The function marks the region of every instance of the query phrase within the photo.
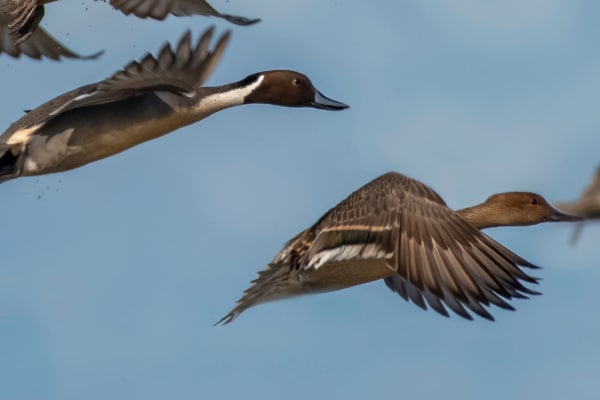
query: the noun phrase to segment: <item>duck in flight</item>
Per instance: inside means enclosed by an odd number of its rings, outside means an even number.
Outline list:
[[[582,217],[582,221],[576,224],[573,234],[570,240],[571,244],[575,244],[580,236],[585,220],[600,219],[600,167],[598,167],[592,180],[583,191],[578,199],[574,201],[556,204],[560,210]]]
[[[309,78],[298,72],[286,70],[275,70],[255,73],[237,82],[217,87],[202,87],[220,60],[230,37],[229,31],[220,37],[213,50],[208,50],[214,28],[209,28],[193,47],[189,30],[182,38],[175,50],[167,43],[155,57],[149,53],[140,61],[134,61],[107,79],[69,91],[28,112],[8,128],[0,137],[0,182],[23,176],[39,175],[73,169],[118,153],[143,142],[151,140],[207,117],[220,110],[245,104],[259,103],[291,107],[309,107],[326,110],[342,110],[349,107],[325,96],[315,88]]]
[[[217,323],[228,324],[249,307],[269,301],[305,294],[333,291],[381,279],[390,289],[425,310],[428,306],[444,316],[449,316],[448,309],[467,319],[473,319],[468,310],[488,320],[494,320],[486,307],[492,305],[505,309],[515,310],[506,300],[537,294],[522,283],[536,284],[538,280],[525,272],[522,267],[533,269],[537,267],[509,250],[483,233],[481,229],[499,226],[520,226],[557,221],[573,221],[579,218],[559,212],[548,204],[543,197],[535,193],[515,192],[497,194],[490,197],[482,204],[456,211],[450,209],[439,195],[425,184],[398,173],[388,173],[365,185],[326,213],[312,226],[292,238],[252,283],[232,310]]]
[[[68,49],[44,30],[38,26],[44,15],[44,5],[57,0],[0,0],[0,53],[5,53],[16,58],[23,54],[32,58],[39,59],[45,57],[56,60],[62,57],[68,58],[91,59],[97,58],[103,51],[87,56],[82,56]],[[126,15],[132,14],[140,18],[148,18],[163,20],[170,14],[177,16],[185,16],[198,15],[218,17],[237,25],[250,25],[260,21],[260,19],[253,19],[220,13],[204,0],[109,0],[112,6]]]

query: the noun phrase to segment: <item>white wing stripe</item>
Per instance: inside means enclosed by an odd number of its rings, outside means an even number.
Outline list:
[[[312,268],[317,269],[329,262],[335,262],[351,260],[355,260],[378,259],[382,258],[387,259],[393,257],[394,252],[385,252],[381,247],[376,244],[356,244],[354,245],[345,245],[332,249],[321,251],[311,258],[305,268],[308,269]]]

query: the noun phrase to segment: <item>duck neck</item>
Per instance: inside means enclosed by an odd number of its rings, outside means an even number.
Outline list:
[[[479,229],[509,225],[511,224],[503,221],[504,213],[496,211],[486,203],[482,203],[477,205],[459,210],[456,211],[462,218]]]
[[[243,80],[231,84],[215,87],[201,87],[196,90],[196,97],[197,101],[194,107],[196,111],[203,112],[208,111],[212,113],[228,108],[244,104],[246,98],[260,86],[263,79],[262,74],[259,78],[251,82]]]
[[[187,94],[180,94],[167,91],[158,91],[154,93],[166,104],[167,104],[176,112],[178,125],[187,125],[193,123],[209,116],[216,112],[232,107],[244,104],[247,96],[255,90],[256,90],[262,81],[262,77],[253,82],[241,81],[226,85],[215,87],[203,87],[197,88],[194,92]]]

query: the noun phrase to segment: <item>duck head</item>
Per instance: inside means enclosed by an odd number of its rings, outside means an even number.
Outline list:
[[[502,216],[503,224],[514,226],[519,226],[532,225],[545,222],[561,222],[580,221],[580,217],[563,213],[553,207],[539,194],[528,192],[508,192],[493,195],[488,198],[484,204],[497,215]]]
[[[347,109],[348,105],[329,98],[325,96],[318,90],[315,87],[307,76],[298,72],[286,70],[274,70],[254,74],[249,76],[242,81],[248,85],[256,85],[255,89],[245,97],[244,103],[263,103],[289,107],[309,107],[333,111]]]

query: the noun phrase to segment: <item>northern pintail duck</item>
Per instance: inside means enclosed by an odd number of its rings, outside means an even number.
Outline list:
[[[196,46],[192,47],[189,30],[183,37],[174,51],[167,43],[156,58],[148,53],[139,63],[135,61],[105,80],[78,88],[57,97],[30,111],[8,128],[0,137],[0,182],[22,176],[39,175],[72,169],[115,154],[141,143],[158,137],[207,117],[218,111],[243,104],[258,103],[292,107],[310,107],[327,110],[342,110],[349,106],[323,96],[305,75],[294,71],[278,70],[255,73],[238,82],[216,87],[199,87],[210,75],[218,63],[229,40],[229,31],[221,36],[213,50],[208,51],[213,29],[209,28],[202,36]]]
[[[17,58],[22,54],[38,59],[42,57],[57,59],[61,57],[74,58],[97,58],[102,52],[89,56],[82,56],[75,53],[66,48],[38,26],[44,15],[44,5],[57,0],[0,0],[0,53],[4,52]],[[252,19],[220,13],[204,0],[109,0],[112,6],[127,15],[132,14],[140,18],[151,18],[159,20],[165,19],[167,15],[184,16],[198,15],[219,17],[238,25],[252,25],[261,19]]]
[[[582,230],[583,226],[585,220],[600,219],[600,168],[599,166],[591,182],[583,191],[578,199],[574,201],[556,204],[558,208],[566,212],[582,217],[584,219],[578,223],[577,223],[571,239],[571,243],[575,244]]]
[[[421,182],[397,173],[387,173],[359,189],[325,214],[312,226],[292,238],[251,284],[233,310],[218,322],[228,324],[247,308],[265,302],[303,294],[333,291],[381,279],[390,289],[424,309],[429,306],[442,315],[448,316],[447,307],[463,318],[472,319],[467,309],[484,318],[493,320],[492,315],[484,307],[492,304],[505,309],[515,309],[505,301],[537,293],[527,288],[520,282],[537,283],[537,279],[526,274],[520,267],[538,268],[484,234],[479,229],[498,226],[530,225],[550,221],[570,221],[578,218],[557,212],[539,194],[520,192],[503,193],[491,196],[482,204],[456,211],[451,210],[436,192]]]

